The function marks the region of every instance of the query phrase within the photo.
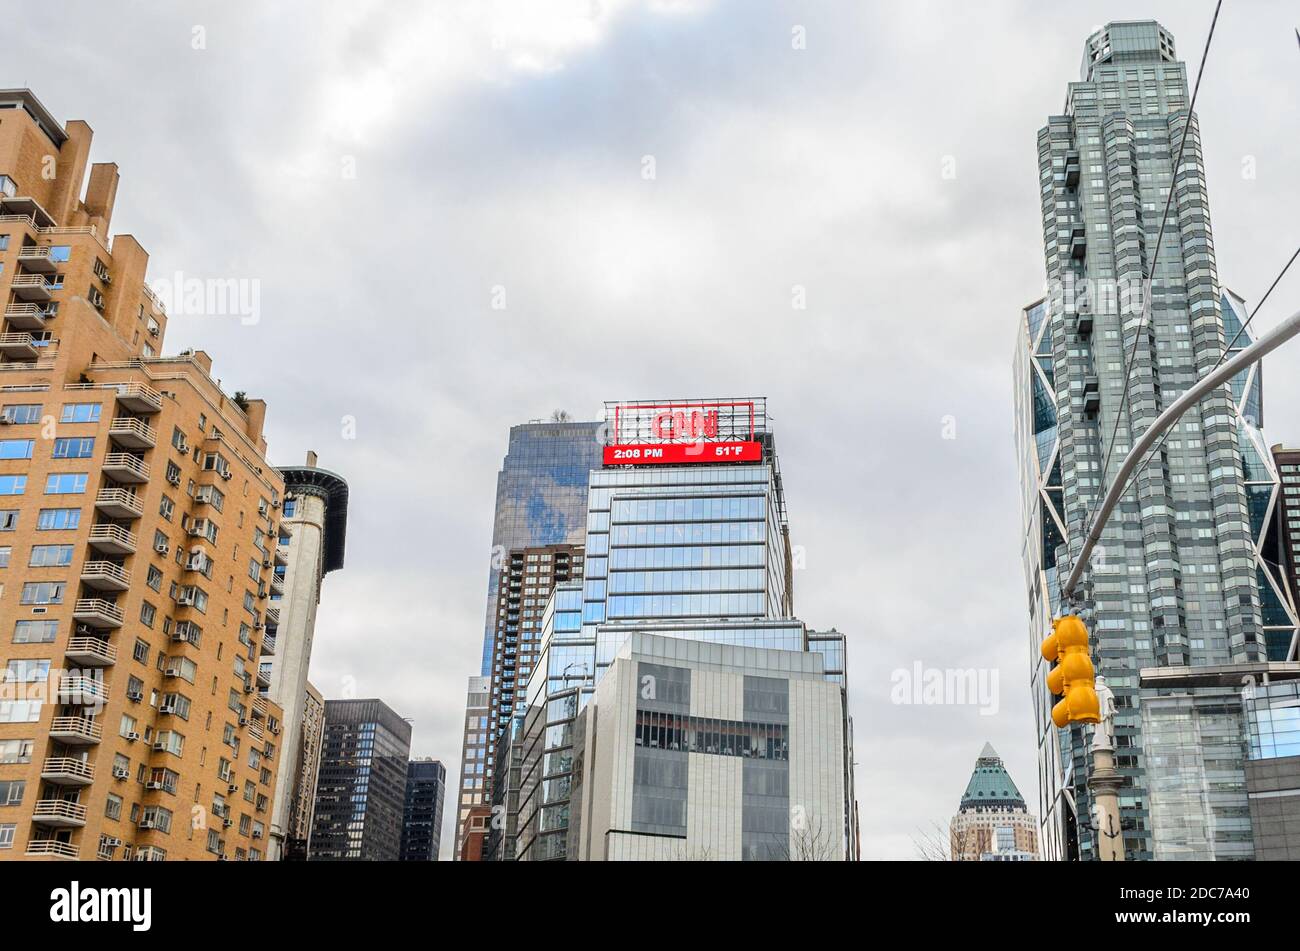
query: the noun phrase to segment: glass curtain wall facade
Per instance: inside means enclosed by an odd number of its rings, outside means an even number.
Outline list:
[[[499,580],[506,553],[512,549],[564,544],[580,544],[584,533],[589,471],[601,467],[602,422],[525,423],[510,428],[508,450],[498,475],[492,545],[493,561],[488,580],[488,599],[480,674],[490,676],[495,636]]]
[[[506,649],[516,646],[503,643],[504,637],[518,635],[519,606],[502,597],[502,583],[509,585],[512,552],[551,546],[581,544],[584,532],[589,472],[601,465],[603,422],[532,422],[511,427],[507,454],[498,475],[480,676],[489,680],[503,672]],[[468,715],[457,801],[454,855],[459,860],[465,822],[472,807],[485,804],[489,798],[490,760],[494,758],[496,728],[477,727],[478,714]],[[513,621],[505,615],[514,610]]]
[[[446,769],[440,761],[427,758],[409,761],[401,842],[401,861],[437,861],[439,857],[446,778]]]
[[[326,700],[325,723],[312,833],[309,844],[309,861],[349,860],[396,861],[400,858],[411,733],[411,725],[380,700]]]
[[[1087,520],[1135,440],[1174,399],[1215,366],[1243,319],[1239,300],[1223,291],[1218,281],[1197,119],[1190,112],[1185,66],[1175,58],[1173,38],[1157,22],[1112,23],[1092,34],[1085,46],[1082,80],[1069,84],[1064,115],[1050,117],[1038,138],[1048,296],[1022,311],[1015,359],[1017,438],[1022,494],[1023,554],[1030,605],[1030,644],[1039,753],[1043,852],[1046,859],[1095,857],[1093,835],[1077,818],[1090,816],[1085,731],[1058,732],[1051,724],[1047,672],[1037,650],[1061,604],[1059,586],[1086,534]],[[1120,798],[1128,859],[1155,858],[1163,831],[1156,816],[1170,816],[1147,779],[1148,758],[1166,755],[1143,738],[1139,669],[1262,661],[1294,641],[1295,608],[1268,559],[1268,522],[1279,491],[1276,471],[1259,433],[1262,405],[1258,367],[1205,399],[1175,426],[1160,449],[1143,464],[1107,527],[1082,584],[1081,613],[1093,633],[1095,658],[1117,698],[1116,766],[1127,781]],[[1174,197],[1158,258],[1154,246],[1170,191]],[[1151,277],[1147,329],[1138,338],[1147,276]],[[1234,858],[1235,844],[1197,856]],[[1181,829],[1168,826],[1169,847],[1184,839]],[[1126,360],[1132,352],[1132,373],[1125,395]]]
[[[520,786],[516,856],[522,860],[545,860],[565,857],[575,717],[631,632],[641,631],[721,644],[810,651],[808,631],[793,615],[790,542],[782,484],[771,433],[767,431],[765,409],[760,400],[754,415],[754,439],[762,445],[762,462],[681,465],[610,466],[591,472],[585,536],[586,565],[583,584],[557,585],[543,618],[542,651],[528,684]],[[827,659],[828,678],[843,685],[843,638],[826,631],[815,646]]]

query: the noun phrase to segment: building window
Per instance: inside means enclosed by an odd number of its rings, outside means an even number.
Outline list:
[[[63,437],[55,440],[52,454],[52,458],[60,459],[71,458],[89,458],[93,456],[95,441],[93,437]]]
[[[73,553],[73,545],[37,545],[32,547],[29,564],[30,567],[57,567],[71,564]]]
[[[61,423],[90,423],[100,421],[101,404],[95,403],[73,403],[63,405],[60,419]]]
[[[34,440],[28,439],[0,439],[0,459],[31,459],[34,444]]]
[[[85,492],[88,476],[84,473],[63,473],[61,474],[52,474],[48,476],[45,488],[45,494],[80,494]]]
[[[22,604],[31,604],[40,605],[62,603],[66,582],[28,582],[23,585],[20,599]]]
[[[31,762],[34,741],[30,739],[9,739],[0,741],[0,765],[27,764]]]
[[[13,643],[17,644],[38,643],[51,643],[57,638],[58,620],[20,620],[16,622],[13,638]]]
[[[0,495],[19,495],[24,494],[27,480],[27,476],[15,475],[8,475],[4,476],[0,476]]]
[[[0,413],[0,417],[8,420],[10,424],[16,425],[27,424],[38,424],[41,420],[41,412],[44,407],[40,404],[12,404],[4,406]]]
[[[74,508],[57,508],[53,509],[43,509],[39,511],[37,529],[41,531],[52,530],[74,530],[79,527],[81,510]]]

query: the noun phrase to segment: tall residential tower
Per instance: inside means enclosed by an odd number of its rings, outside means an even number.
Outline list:
[[[223,394],[202,350],[160,357],[167,319],[163,304],[145,283],[148,255],[131,235],[108,236],[119,180],[115,164],[88,164],[92,132],[85,122],[58,123],[28,90],[0,91],[0,289],[5,315],[0,341],[0,496],[0,637],[4,690],[0,715],[0,858],[107,859],[263,859],[281,752],[279,705],[256,692],[266,608],[258,596],[269,582],[285,485],[266,457],[264,401]]]
[[[1185,66],[1176,57],[1173,37],[1156,22],[1110,23],[1087,38],[1079,81],[1068,84],[1064,109],[1037,134],[1048,295],[1022,311],[1015,359],[1018,449],[1023,503],[1023,547],[1031,621],[1029,637],[1039,754],[1043,852],[1045,859],[1094,858],[1087,731],[1056,731],[1039,647],[1061,605],[1060,584],[1080,549],[1090,517],[1136,438],[1189,386],[1215,366],[1241,325],[1243,305],[1218,282],[1198,121],[1192,114]],[[1181,419],[1157,452],[1139,468],[1084,576],[1078,608],[1092,633],[1094,656],[1116,697],[1115,761],[1126,783],[1119,795],[1128,858],[1250,858],[1252,838],[1245,791],[1240,689],[1243,674],[1294,653],[1296,613],[1276,566],[1268,560],[1270,514],[1279,494],[1276,470],[1261,435],[1260,371],[1258,366],[1207,398]],[[1161,248],[1155,246],[1164,208],[1173,194]],[[1132,352],[1132,373],[1126,390],[1126,362]]]

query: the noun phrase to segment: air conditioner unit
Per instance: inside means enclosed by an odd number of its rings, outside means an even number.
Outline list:
[[[282,729],[277,725],[273,725],[275,726],[270,727],[271,732],[275,735],[279,735]]]
[[[281,507],[281,502],[278,500],[273,500],[271,504],[273,508],[278,509]]]
[[[167,715],[174,714],[176,711],[175,705],[171,704],[162,704],[159,709],[159,715]]]
[[[252,838],[257,839],[263,838],[263,832],[259,830],[254,830],[252,834]]]
[[[236,793],[238,788],[236,784],[230,783],[228,786],[228,793],[232,794]]]
[[[160,554],[166,555],[169,550],[169,545],[164,543],[160,543],[155,546],[155,551]]]
[[[149,781],[145,783],[145,788],[148,790],[160,790],[163,788],[163,784],[159,781]]]
[[[194,596],[191,594],[177,596],[177,604],[181,606],[193,606],[194,602]]]
[[[145,818],[140,820],[138,827],[141,830],[150,830],[156,828],[154,819]]]
[[[134,731],[129,731],[125,737],[128,742],[133,742],[137,741],[140,737],[139,733]]]
[[[118,779],[127,779],[129,776],[129,768],[120,766],[118,767],[114,767],[112,771],[114,777]]]
[[[240,726],[246,726],[248,723],[248,718],[245,716],[241,716],[238,721]]]
[[[180,676],[180,669],[176,667],[168,667],[165,671],[165,676],[170,677],[176,677]]]
[[[232,820],[228,818],[224,818],[222,824],[224,828],[230,828],[233,824]]]
[[[179,475],[169,475],[167,478],[167,482],[174,486],[178,486],[182,483]]]
[[[221,472],[221,477],[225,480],[229,481],[232,477],[231,471],[227,469]]]
[[[260,515],[267,516],[268,512],[268,505],[264,502],[259,502],[258,510]]]
[[[153,743],[153,750],[158,751],[165,751],[165,743],[160,740]]]
[[[249,682],[244,682],[244,693],[251,693],[253,690],[253,685]]]
[[[126,694],[129,700],[135,701],[139,701],[143,699],[143,692],[138,690],[128,690]]]
[[[264,558],[262,563],[262,567],[268,568],[272,567],[272,560],[269,558]]]
[[[0,416],[0,425],[9,425],[13,424],[13,420],[9,415]]]
[[[120,847],[122,843],[121,839],[116,837],[106,837],[103,842],[104,847],[115,848]]]

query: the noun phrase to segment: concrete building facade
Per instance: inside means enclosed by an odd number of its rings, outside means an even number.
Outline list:
[[[579,717],[568,851],[569,860],[704,860],[815,861],[844,859],[845,728],[840,687],[826,679],[820,654],[707,643],[635,632],[625,641]]]
[[[300,861],[307,860],[324,734],[324,699],[318,690],[308,681],[301,711],[297,758],[298,767],[292,778],[294,789],[288,821],[285,828],[284,859]]]

